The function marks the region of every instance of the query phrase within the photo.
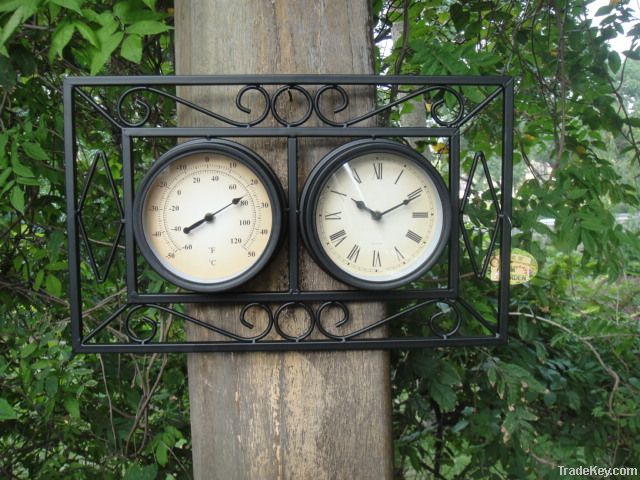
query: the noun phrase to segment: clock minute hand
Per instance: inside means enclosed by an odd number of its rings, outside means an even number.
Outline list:
[[[380,213],[381,217],[390,212],[402,206],[406,205],[414,199],[418,197],[416,196],[410,196],[398,204]]]
[[[357,200],[352,197],[351,198],[355,203],[358,209],[363,210],[365,210],[371,213],[371,215],[374,220],[378,220],[380,219],[382,215],[379,211],[375,211],[371,209],[366,205],[364,201],[360,200]]]
[[[205,214],[203,218],[195,222],[191,225],[184,228],[183,231],[186,234],[190,233],[192,230],[206,222],[210,222],[213,221],[216,215],[232,205],[238,204],[243,197],[244,199],[244,194],[243,196],[234,198],[230,203],[226,205],[214,212]]]

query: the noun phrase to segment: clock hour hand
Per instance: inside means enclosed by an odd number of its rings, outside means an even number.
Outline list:
[[[366,205],[364,201],[360,200],[357,200],[352,197],[351,198],[355,203],[358,209],[363,210],[369,211],[371,215],[374,220],[378,220],[380,219],[382,215],[379,211],[375,211],[371,209]]]
[[[195,222],[191,225],[184,228],[183,231],[186,234],[190,233],[192,230],[206,222],[210,222],[214,220],[216,215],[232,205],[237,205],[244,196],[234,198],[230,203],[226,205],[214,212],[205,214],[203,218]]]

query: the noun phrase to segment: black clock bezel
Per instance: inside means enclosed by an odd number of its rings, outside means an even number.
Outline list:
[[[357,288],[371,290],[386,290],[401,287],[419,278],[437,262],[449,241],[452,215],[449,192],[442,178],[435,168],[419,153],[407,146],[388,139],[360,139],[345,144],[329,152],[311,171],[303,188],[300,199],[300,227],[303,240],[308,250],[316,262],[329,274],[340,281]],[[320,194],[330,176],[345,163],[363,155],[372,153],[390,153],[402,156],[424,171],[436,186],[443,213],[443,227],[436,247],[431,255],[411,272],[393,280],[379,281],[367,280],[353,276],[342,269],[327,255],[318,236],[316,225],[316,208]]]
[[[225,139],[197,139],[182,143],[168,150],[158,158],[145,174],[136,191],[133,207],[133,230],[138,248],[153,270],[166,280],[179,287],[196,292],[211,293],[229,290],[246,283],[264,268],[274,256],[282,242],[286,219],[285,210],[285,196],[284,191],[275,173],[265,160],[246,146]],[[146,239],[143,226],[144,203],[150,188],[159,173],[168,165],[183,158],[198,153],[217,153],[242,163],[258,177],[265,187],[272,206],[272,225],[270,237],[264,251],[249,268],[237,276],[222,282],[202,283],[183,278],[167,269],[158,258]]]

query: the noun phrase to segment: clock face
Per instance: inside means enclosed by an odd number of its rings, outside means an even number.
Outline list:
[[[136,237],[143,255],[162,276],[179,286],[195,291],[216,291],[228,289],[246,281],[261,269],[274,252],[280,236],[282,212],[281,200],[275,178],[259,158],[247,149],[230,142],[199,142],[180,145],[160,158],[143,180],[134,207]]]
[[[337,155],[329,155],[310,180],[305,196],[306,206],[305,237],[319,262],[340,280],[358,287],[375,289],[392,288],[406,283],[422,275],[438,258],[448,239],[450,211],[446,189],[438,173],[417,153],[402,145],[390,141],[360,142],[355,149],[340,149]]]

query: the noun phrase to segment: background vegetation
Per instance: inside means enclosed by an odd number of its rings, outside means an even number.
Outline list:
[[[532,252],[540,261],[540,273],[532,282],[512,288],[510,341],[507,347],[397,352],[394,356],[394,417],[397,478],[525,479],[558,478],[557,465],[640,466],[640,338],[640,247],[638,242],[640,49],[640,25],[627,0],[611,1],[597,11],[598,26],[586,12],[590,0],[473,1],[469,0],[377,0],[373,6],[376,41],[382,46],[396,28],[393,50],[380,49],[377,67],[384,73],[512,75],[516,78],[516,187],[514,207],[514,246]],[[95,0],[10,0],[0,2],[0,478],[91,478],[162,479],[190,477],[190,455],[185,356],[71,355],[66,273],[61,84],[65,74],[172,74],[172,3],[149,0],[102,2]],[[607,41],[626,32],[633,44],[623,54],[612,50]],[[480,286],[469,292],[480,305],[486,294]],[[615,219],[629,213],[623,225]]]

